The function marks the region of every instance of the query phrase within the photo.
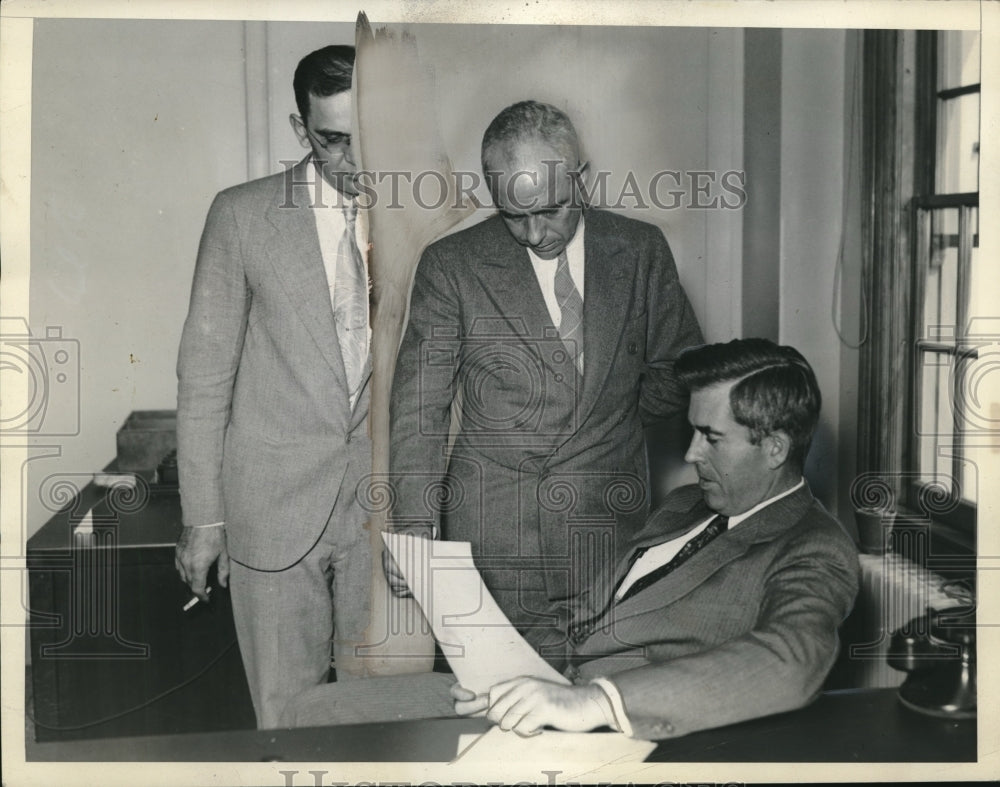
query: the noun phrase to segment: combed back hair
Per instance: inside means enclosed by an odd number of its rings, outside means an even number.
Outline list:
[[[769,340],[760,338],[748,338],[690,348],[683,352],[675,363],[675,372],[682,384],[691,392],[721,383],[738,381],[730,391],[730,405],[735,421],[749,429],[751,442],[757,445],[766,435],[783,430],[790,438],[789,460],[801,470],[818,422],[821,404],[821,394],[813,371],[806,359],[793,347],[777,345]]]
[[[579,158],[579,146],[576,130],[566,114],[552,105],[532,100],[527,100],[508,106],[493,119],[484,133],[481,150],[481,161],[484,174],[496,171],[510,158],[515,145],[529,139],[541,139],[555,149],[566,161],[570,168],[575,168]]]
[[[310,95],[325,97],[350,90],[352,85],[352,75],[355,58],[355,47],[346,45],[330,45],[317,50],[305,56],[298,64],[293,79],[293,87],[298,111],[304,122],[308,121]]]

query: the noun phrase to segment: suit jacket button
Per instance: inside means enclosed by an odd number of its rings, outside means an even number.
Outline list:
[[[628,353],[634,355],[637,353],[638,347],[636,342],[630,342],[627,347]]]
[[[348,444],[350,444],[352,440],[352,437],[349,435],[347,435],[345,439],[345,443]]]

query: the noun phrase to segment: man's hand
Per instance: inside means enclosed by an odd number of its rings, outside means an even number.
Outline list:
[[[398,565],[387,546],[383,546],[382,559],[383,572],[393,595],[400,598],[407,598],[413,595]],[[405,534],[434,541],[437,536],[437,528],[432,525],[419,526],[406,528]]]
[[[199,528],[184,527],[175,549],[175,565],[183,581],[190,586],[192,593],[203,602],[207,602],[206,580],[208,571],[212,564],[218,560],[217,575],[219,586],[227,587],[229,572],[229,559],[226,545],[225,530],[224,526]]]
[[[382,562],[383,572],[390,589],[394,596],[402,598],[412,597],[412,593],[409,588],[396,562],[392,556],[388,548],[384,547],[382,553]]]
[[[486,717],[504,730],[527,736],[537,734],[544,725],[567,731],[587,731],[605,725],[615,728],[614,715],[609,699],[602,689],[595,685],[567,686],[535,678],[520,677],[493,685],[487,695],[479,695],[455,683],[450,694],[455,701],[455,710],[460,715],[478,715],[485,711]]]

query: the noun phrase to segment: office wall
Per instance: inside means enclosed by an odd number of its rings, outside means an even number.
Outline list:
[[[59,455],[29,463],[28,501],[50,473],[92,473],[115,456],[115,432],[133,409],[173,408],[176,403],[176,355],[201,228],[214,192],[303,155],[286,121],[294,106],[290,80],[300,55],[326,43],[350,43],[353,24],[90,20],[39,20],[34,27],[30,326],[37,337],[53,325],[80,344],[80,434],[35,442],[57,446]],[[435,27],[413,28],[422,56],[436,72],[442,135],[455,167],[478,171],[478,148],[483,129],[499,108],[532,96],[565,107],[579,124],[585,150],[595,169],[610,171],[607,193],[613,203],[631,171],[641,191],[657,170],[687,172],[740,167],[741,141],[727,130],[740,127],[740,104],[728,102],[741,77],[735,66],[742,30],[539,27]],[[711,339],[731,336],[731,305],[709,294],[707,248],[734,231],[732,211],[689,208],[690,192],[672,209],[643,208],[627,197],[619,209],[659,225],[669,238],[694,308]],[[29,501],[28,534],[42,525],[50,512]]]
[[[742,30],[485,25],[419,25],[406,28],[414,36],[421,59],[434,73],[441,134],[454,169],[478,173],[480,140],[487,124],[501,108],[528,97],[550,102],[568,111],[578,127],[585,154],[594,169],[609,171],[607,194],[612,204],[623,191],[630,172],[643,190],[657,171],[680,171],[684,186],[690,188],[688,172],[740,169],[742,140],[732,135],[709,151],[714,128],[740,127],[741,104],[729,101],[728,92],[740,77],[731,64],[742,43]],[[299,55],[324,44],[350,42],[354,25],[270,22],[263,35],[267,64],[267,148],[272,172],[304,154],[288,126],[288,114],[296,110],[289,82]],[[706,293],[706,249],[710,238],[732,233],[730,211],[688,208],[692,199],[682,198],[666,210],[625,197],[618,210],[659,225],[668,236],[696,311],[705,324],[711,310]],[[719,339],[729,337],[728,313],[708,320],[721,326]],[[670,204],[671,179],[660,181],[661,202]]]
[[[103,20],[36,20],[33,46],[30,324],[33,335],[45,337],[47,327],[61,326],[63,338],[79,341],[79,434],[67,437],[35,439],[35,445],[57,445],[62,456],[31,461],[28,482],[28,534],[34,532],[50,514],[36,499],[43,478],[52,473],[91,473],[115,457],[115,432],[133,409],[174,408],[176,399],[175,363],[200,233],[210,201],[218,189],[247,178],[242,23]]]
[[[858,342],[861,338],[859,149],[856,81],[860,72],[860,31],[787,29],[747,31],[745,44],[744,117],[744,147],[748,200],[743,216],[742,303],[744,336],[762,336],[797,347],[813,366],[823,395],[821,419],[804,473],[817,497],[853,529],[848,490],[856,472]]]
[[[807,476],[815,494],[853,528],[841,494],[854,478],[853,435],[856,430],[857,353],[848,346],[858,337],[857,275],[861,266],[856,224],[851,224],[853,242],[840,246],[847,219],[845,212],[845,159],[852,119],[849,115],[851,82],[857,62],[848,62],[848,33],[841,30],[783,30],[781,46],[781,118],[779,308],[779,341],[796,346],[813,365],[824,398],[821,420],[807,464]],[[852,451],[841,451],[845,439]],[[852,48],[857,33],[850,33]]]

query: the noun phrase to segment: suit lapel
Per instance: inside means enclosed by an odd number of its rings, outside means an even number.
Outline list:
[[[584,377],[580,411],[580,423],[585,420],[599,399],[616,354],[632,298],[632,276],[628,267],[620,264],[619,256],[626,249],[623,240],[604,231],[600,215],[592,211],[585,213],[584,304]]]
[[[286,194],[281,194],[270,206],[266,216],[276,231],[267,246],[270,261],[285,292],[296,307],[297,314],[313,338],[321,356],[333,372],[342,390],[347,390],[346,375],[341,355],[325,271],[314,217],[310,208],[310,193],[304,182],[310,175],[307,157],[293,168],[292,200],[285,204]]]
[[[813,501],[811,492],[805,487],[774,503],[742,522],[732,530],[722,534],[676,569],[649,587],[626,599],[614,607],[615,616],[618,620],[667,607],[704,582],[718,570],[742,556],[753,544],[772,540],[796,524]],[[685,521],[688,530],[715,513],[703,505],[692,509],[692,519]],[[661,543],[684,532],[679,530],[674,533],[648,538],[655,543]]]
[[[700,490],[696,487],[682,487],[674,492],[648,520],[646,525],[633,539],[623,557],[619,560],[613,574],[607,575],[597,571],[599,578],[607,576],[610,582],[609,586],[594,586],[580,596],[581,606],[577,616],[578,621],[596,621],[611,610],[615,591],[643,550],[683,535],[714,514],[703,502]]]

